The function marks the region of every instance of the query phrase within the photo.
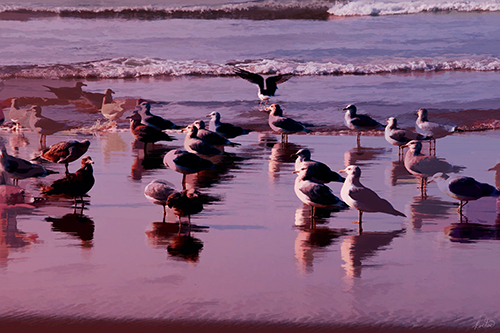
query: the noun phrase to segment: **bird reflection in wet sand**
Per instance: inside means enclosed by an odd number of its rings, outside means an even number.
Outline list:
[[[346,167],[350,165],[367,165],[370,163],[363,163],[376,160],[379,155],[386,153],[387,150],[384,148],[377,148],[363,147],[359,146],[345,152],[344,157],[344,164]]]
[[[151,225],[153,229],[146,231],[148,243],[153,246],[159,248],[164,248],[166,247],[169,254],[172,258],[194,262],[198,261],[200,252],[203,246],[203,244],[201,240],[192,236],[191,233],[198,232],[208,232],[208,227],[194,225],[188,226],[181,226],[177,223],[153,222]]]
[[[45,218],[46,221],[52,223],[52,231],[57,232],[63,232],[80,239],[83,247],[89,247],[93,246],[92,241],[93,240],[95,227],[92,219],[81,212],[74,211],[73,213],[69,213],[59,218],[57,217],[49,217]]]
[[[500,240],[500,213],[495,224],[496,225],[490,225],[477,223],[473,223],[463,222],[461,217],[460,223],[454,223],[444,229],[444,233],[448,236],[451,242],[468,243],[473,243],[477,241],[484,240]]]
[[[280,170],[285,166],[289,166],[293,169],[294,167],[295,159],[293,155],[300,149],[303,147],[292,143],[276,143],[272,145],[267,144],[267,147],[271,146],[271,153],[269,157],[269,174],[271,178],[279,178]]]
[[[341,236],[346,234],[348,230],[342,229],[332,229],[322,225],[327,223],[327,219],[330,215],[331,211],[317,209],[317,216],[311,218],[308,206],[304,204],[297,208],[295,215],[295,225],[298,231],[295,243],[295,256],[298,261],[300,270],[307,274],[313,272],[313,261],[327,252],[330,245],[334,244],[335,240]]]
[[[392,161],[390,165],[387,165],[387,168],[385,170],[385,181],[386,185],[391,186],[395,186],[399,183],[408,183],[413,181],[414,176],[409,173],[405,167],[403,161],[399,160],[397,161]]]
[[[374,267],[375,265],[365,263],[378,254],[377,252],[390,249],[389,246],[393,239],[401,236],[406,231],[403,229],[386,232],[366,232],[360,235],[344,237],[341,247],[341,254],[342,260],[346,263],[341,266],[345,269],[347,277],[361,278],[362,268],[366,266]]]
[[[162,169],[164,168],[163,159],[163,155],[166,150],[163,146],[157,146],[154,150],[150,150],[147,155],[146,155],[142,149],[132,149],[135,154],[135,158],[131,166],[131,178],[134,180],[141,180],[144,173],[146,173],[151,170]]]
[[[405,209],[405,213],[408,215],[414,229],[422,230],[421,229],[425,228],[425,231],[439,231],[442,227],[438,221],[449,219],[449,211],[454,207],[452,203],[441,200],[439,197],[432,196],[428,196],[424,199],[421,195],[413,197],[412,203],[408,204]]]

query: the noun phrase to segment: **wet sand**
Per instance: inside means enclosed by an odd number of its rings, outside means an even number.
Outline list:
[[[361,147],[356,147],[355,135],[291,135],[288,144],[279,143],[279,137],[269,132],[256,132],[234,139],[240,146],[226,149],[228,153],[214,171],[188,176],[187,186],[197,188],[206,198],[205,210],[192,217],[193,229],[189,236],[185,227],[179,230],[174,215],[169,210],[166,223],[161,222],[162,208],[147,201],[143,193],[145,186],[154,179],[165,179],[180,189],[182,176],[162,165],[162,156],[170,149],[181,147],[184,134],[173,132],[178,141],[157,144],[146,157],[134,146],[131,134],[122,123],[123,130],[96,133],[64,132],[47,137],[48,144],[70,139],[89,139],[91,143],[88,153],[93,159],[96,183],[86,199],[86,206],[82,213],[73,210],[71,200],[46,200],[32,206],[3,206],[1,215],[0,272],[2,276],[0,310],[4,317],[0,323],[11,330],[64,331],[119,329],[125,332],[165,330],[236,332],[335,332],[472,331],[476,325],[500,325],[496,295],[491,292],[500,272],[496,264],[499,247],[500,204],[493,198],[484,198],[465,206],[466,224],[460,221],[455,201],[430,184],[426,198],[421,196],[417,179],[409,175],[398,160],[397,149],[379,135],[361,137]],[[295,178],[292,154],[305,146],[313,151],[313,157],[337,171],[352,163],[362,168],[361,181],[406,214],[405,218],[376,213],[365,215],[364,232],[359,235],[355,210],[323,211],[312,222],[309,208],[301,203],[292,190]],[[437,156],[467,168],[461,173],[494,185],[499,173],[487,170],[499,162],[498,131],[457,133],[437,141]],[[38,136],[29,130],[17,135],[6,129],[0,134],[10,154],[31,159],[39,149]],[[21,180],[19,185],[39,197],[39,184],[47,184],[63,176],[64,166],[45,163],[46,167],[61,172],[42,179]],[[341,184],[329,184],[334,193],[339,195]],[[69,165],[72,173],[79,167],[76,162]]]

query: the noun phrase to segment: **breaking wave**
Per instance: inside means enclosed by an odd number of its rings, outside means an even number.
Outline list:
[[[372,63],[359,65],[328,62],[303,62],[272,60],[260,60],[228,63],[222,64],[200,61],[177,61],[152,58],[119,58],[88,62],[68,64],[17,66],[0,66],[0,78],[4,79],[13,78],[40,78],[53,79],[88,78],[110,79],[168,76],[228,76],[234,74],[234,67],[238,66],[257,73],[266,74],[291,74],[301,76],[340,75],[363,75],[393,73],[455,71],[461,70],[468,71],[500,71],[500,58],[491,57],[478,59],[471,58],[448,60],[420,59],[409,61],[382,63]]]

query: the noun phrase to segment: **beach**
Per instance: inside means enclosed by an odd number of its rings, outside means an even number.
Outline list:
[[[214,19],[171,18],[159,9],[149,10],[140,18],[109,15],[99,18],[86,18],[77,10],[61,10],[55,2],[42,11],[2,11],[0,35],[10,44],[0,52],[0,104],[7,119],[0,129],[1,142],[9,154],[31,160],[41,152],[40,136],[28,128],[13,133],[9,115],[12,98],[17,98],[23,107],[40,104],[43,115],[72,127],[47,137],[47,146],[65,140],[91,141],[86,155],[92,156],[95,184],[84,199],[85,209],[73,209],[73,199],[43,197],[41,188],[64,176],[64,165],[40,161],[43,166],[59,173],[18,182],[37,201],[15,205],[2,203],[0,245],[0,330],[11,331],[140,331],[335,332],[440,332],[497,331],[500,323],[495,287],[498,274],[496,259],[499,248],[500,202],[491,196],[467,203],[462,218],[457,211],[458,203],[430,183],[422,196],[419,179],[408,173],[398,155],[398,148],[386,142],[383,131],[364,132],[357,146],[356,133],[345,126],[343,108],[350,104],[384,124],[389,117],[396,117],[401,128],[414,128],[418,108],[429,109],[429,119],[457,129],[454,133],[436,141],[436,156],[464,169],[458,173],[500,187],[499,171],[488,171],[500,162],[499,138],[498,58],[495,11],[443,12],[385,16],[364,15],[307,19],[228,19],[226,13]],[[249,129],[251,133],[230,139],[240,145],[226,148],[213,170],[187,176],[185,187],[199,190],[204,199],[204,210],[191,217],[191,231],[185,222],[180,229],[172,210],[167,210],[166,221],[162,222],[162,207],[149,202],[143,193],[147,183],[160,178],[183,190],[182,175],[164,165],[163,156],[172,149],[183,148],[185,135],[181,130],[168,130],[174,141],[156,143],[145,152],[133,139],[126,116],[132,113],[133,106],[113,126],[88,100],[60,100],[44,86],[73,87],[78,81],[86,84],[82,90],[97,93],[113,88],[115,100],[135,104],[140,98],[151,102],[151,111],[183,127],[216,111],[222,120]],[[311,150],[313,158],[338,171],[354,164],[361,168],[361,181],[407,217],[376,213],[364,213],[361,233],[356,209],[317,210],[315,218],[295,194],[294,154],[303,147]],[[285,115],[303,123],[312,133],[291,134],[287,144],[268,126],[268,114],[260,109],[256,85],[234,75],[235,66],[265,75],[294,74],[270,101],[282,105]],[[327,184],[335,195],[340,196],[341,183]],[[80,161],[69,164],[70,173],[79,169]],[[189,15],[203,15],[196,8]],[[101,11],[87,8],[94,16]],[[427,141],[422,152],[429,153]]]

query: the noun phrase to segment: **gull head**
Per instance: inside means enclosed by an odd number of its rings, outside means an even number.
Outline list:
[[[352,116],[356,114],[357,110],[356,106],[352,104],[349,104],[349,105],[343,108],[342,110],[347,111],[352,115]]]
[[[338,171],[340,172],[347,173],[347,177],[355,178],[359,178],[361,174],[361,170],[358,166],[354,165],[349,165],[345,169]]]

